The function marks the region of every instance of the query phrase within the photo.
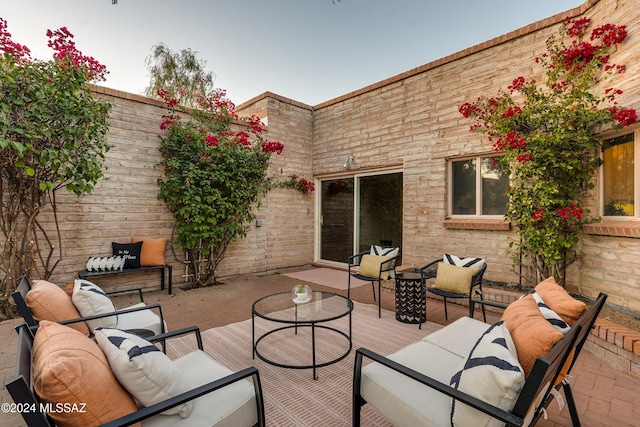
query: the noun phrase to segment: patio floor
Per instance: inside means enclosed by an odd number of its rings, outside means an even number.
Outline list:
[[[278,274],[246,275],[225,279],[223,284],[215,287],[185,291],[175,286],[172,296],[163,291],[145,292],[145,302],[161,304],[165,319],[172,330],[196,324],[203,330],[245,320],[251,318],[251,304],[260,297],[275,292],[290,291],[299,280]],[[582,352],[572,373],[575,378],[573,386],[576,402],[583,426],[637,426],[640,418],[640,382],[616,371],[590,354]],[[0,396],[2,402],[12,402],[4,387],[4,383],[14,375],[16,335],[12,327],[19,322],[15,320],[0,323],[0,374],[2,381]],[[445,324],[467,314],[468,309],[449,303],[449,322],[445,322],[442,301],[427,299],[427,320],[441,324]],[[539,421],[538,426],[571,426],[570,416],[566,408],[560,413],[557,403],[551,403],[548,412],[548,419]],[[359,302],[374,304],[370,286],[366,285],[352,289],[351,298]],[[392,289],[382,289],[382,308],[392,311],[396,308]],[[18,414],[4,414],[0,415],[0,426],[15,426],[24,425]],[[134,302],[131,297],[123,296],[116,299],[116,306],[123,307]],[[331,291],[346,295],[346,291],[312,284],[313,290]],[[499,313],[488,312],[488,323],[499,319]]]

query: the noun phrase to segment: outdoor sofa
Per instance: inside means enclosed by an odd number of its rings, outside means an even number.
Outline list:
[[[551,278],[536,286],[536,292],[508,305],[500,321],[492,325],[467,317],[463,317],[416,342],[386,357],[364,348],[357,349],[354,368],[352,414],[354,426],[360,426],[360,410],[366,403],[372,406],[396,426],[490,426],[505,425],[512,426],[533,425],[544,413],[545,409],[563,388],[574,427],[580,425],[570,384],[569,373],[606,299],[606,294],[600,294],[588,310],[582,301],[575,300]],[[366,365],[365,360],[374,361]]]

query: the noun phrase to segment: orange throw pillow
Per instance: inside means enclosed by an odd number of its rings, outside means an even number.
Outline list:
[[[165,259],[165,249],[168,238],[160,238],[156,239],[143,237],[132,237],[132,243],[143,242],[141,249],[140,264],[142,267],[147,266],[161,266],[166,264]]]
[[[535,290],[540,296],[546,305],[556,313],[571,327],[586,310],[586,305],[584,302],[574,299],[562,286],[558,285],[554,277],[552,276],[536,285]]]
[[[32,313],[34,318],[40,322],[44,320],[55,322],[74,319],[82,317],[74,305],[69,295],[62,288],[57,285],[44,280],[34,280],[31,289],[27,294],[26,303]],[[70,327],[78,331],[87,336],[91,335],[85,322],[79,322],[68,325]]]
[[[69,327],[45,320],[40,323],[33,345],[33,378],[35,391],[44,403],[77,405],[78,411],[58,411],[49,414],[58,426],[64,427],[89,426],[100,425],[135,412],[137,408],[134,400],[128,392],[122,387],[113,374],[105,355],[94,341]]]
[[[504,320],[516,347],[519,361],[527,378],[538,356],[544,357],[558,341],[562,339],[564,335],[550,324],[548,320],[544,318],[539,309],[535,300],[531,295],[527,296],[510,304],[505,310],[501,320]]]

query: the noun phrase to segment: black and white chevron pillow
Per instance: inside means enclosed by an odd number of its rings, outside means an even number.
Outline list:
[[[462,258],[449,254],[445,253],[443,257],[443,262],[449,264],[454,265],[460,267],[469,267],[481,269],[485,265],[486,261],[480,258]]]
[[[95,331],[96,341],[104,353],[115,376],[125,389],[139,402],[144,406],[150,406],[190,390],[191,386],[180,370],[169,357],[148,341],[128,332],[112,328],[100,328]],[[183,418],[188,417],[192,410],[192,402],[185,403],[162,413],[167,415],[178,414]]]
[[[533,297],[536,302],[539,309],[541,313],[556,329],[565,334],[570,331],[570,326],[553,310],[548,306],[546,305],[541,297],[535,290],[531,290],[530,293]]]
[[[385,248],[380,246],[374,245],[372,245],[370,250],[370,254],[372,255],[388,257],[392,257],[398,255],[399,251],[399,247],[393,248]]]
[[[462,369],[451,378],[450,385],[459,390],[506,411],[512,410],[523,386],[525,381],[524,372],[518,361],[516,348],[504,321],[499,321],[488,328],[476,343],[462,365]],[[457,401],[453,399],[451,410],[451,419],[452,425],[461,426],[465,425],[482,426],[492,425],[493,418],[479,411]]]

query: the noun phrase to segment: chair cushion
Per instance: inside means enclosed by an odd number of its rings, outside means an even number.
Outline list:
[[[193,388],[173,362],[157,347],[146,340],[130,333],[118,329],[106,328],[100,328],[95,331],[96,341],[106,356],[113,372],[120,383],[144,406],[150,406],[185,392]],[[162,413],[167,415],[178,414],[183,418],[189,417],[192,409],[192,402],[188,402]]]
[[[178,415],[168,416],[156,416],[144,421],[144,427],[206,426],[219,426],[223,427],[250,426],[257,425],[257,410],[254,387],[250,381],[242,380],[205,395],[193,400],[193,410],[188,419],[180,419]],[[201,386],[232,374],[231,370],[217,363],[201,350],[195,350],[174,360],[183,376],[195,387]]]
[[[378,278],[380,277],[385,280],[388,279],[388,273],[380,275],[380,268],[382,263],[392,257],[389,256],[382,256],[366,254],[362,256],[358,272],[360,275],[373,278]]]
[[[422,341],[429,342],[442,348],[452,353],[462,359],[466,358],[477,341],[486,332],[490,325],[481,321],[464,316],[447,325],[447,326],[429,334],[422,339]]]
[[[574,299],[562,286],[558,285],[554,277],[552,276],[536,285],[535,290],[544,301],[546,305],[558,314],[571,327],[586,310],[586,305],[584,302]]]
[[[462,258],[449,254],[445,253],[443,257],[443,262],[447,264],[455,265],[461,267],[465,267],[482,268],[486,263],[485,259],[477,258]]]
[[[36,320],[41,321],[46,320],[56,322],[80,318],[81,315],[66,292],[58,285],[42,280],[34,280],[31,289],[27,294],[26,299],[26,304]],[[68,326],[87,336],[91,335],[89,329],[85,322],[78,322]]]
[[[33,345],[33,378],[35,391],[43,402],[56,403],[82,404],[84,411],[54,412],[49,414],[58,426],[86,426],[103,424],[136,411],[136,406],[132,397],[120,384],[111,371],[109,363],[97,344],[88,337],[69,327],[45,320],[40,323]]]
[[[132,237],[132,243],[143,242],[140,254],[140,266],[161,266],[166,264],[165,259],[165,250],[167,238],[160,238]]]
[[[141,248],[143,244],[142,242],[130,243],[120,243],[112,242],[112,252],[113,256],[121,256],[125,258],[124,268],[140,268],[140,260]]]
[[[527,378],[535,361],[538,356],[544,357],[557,342],[564,336],[547,321],[541,313],[532,295],[528,295],[510,304],[505,310],[501,319],[505,322],[508,329],[515,344],[520,364],[524,371]]]
[[[468,295],[469,293],[473,275],[478,271],[479,268],[461,267],[441,262],[438,265],[436,278],[433,286],[434,288],[449,292]]]
[[[152,332],[154,336],[168,331],[166,323],[164,321],[164,329],[159,315],[149,309],[126,313],[117,315],[117,329],[128,331],[135,330],[144,330]],[[129,306],[125,309],[132,309],[142,307],[146,307],[146,303],[142,302]]]
[[[110,313],[116,311],[114,304],[100,287],[89,281],[82,279],[76,279],[74,285],[72,297],[73,303],[83,317],[106,313]],[[115,327],[117,324],[117,315],[87,321],[90,330],[93,332],[100,327]]]
[[[394,425],[399,426],[446,426],[450,425],[452,399],[448,396],[396,372],[375,362],[371,362],[362,367],[361,394],[364,399]],[[419,341],[411,344],[388,356],[392,360],[441,382],[447,384],[451,378],[458,370],[463,359],[456,356],[442,348],[429,342]]]
[[[525,382],[524,373],[518,361],[515,345],[504,322],[500,321],[489,327],[476,343],[467,357],[463,362],[460,370],[451,379],[451,385],[455,388],[479,399],[507,411],[512,410]],[[452,425],[495,426],[504,425],[488,415],[458,401],[453,400],[452,404],[451,419]]]

